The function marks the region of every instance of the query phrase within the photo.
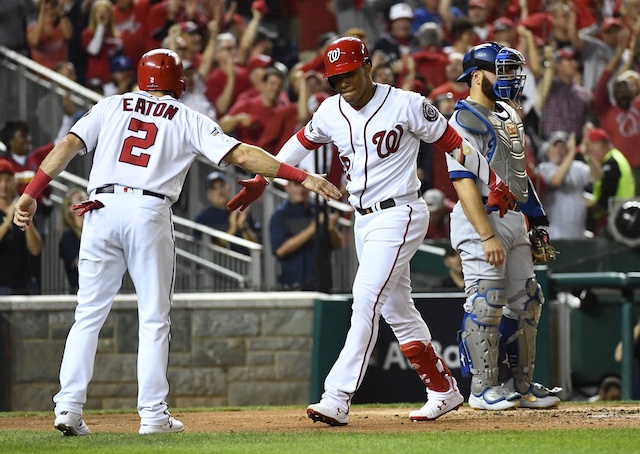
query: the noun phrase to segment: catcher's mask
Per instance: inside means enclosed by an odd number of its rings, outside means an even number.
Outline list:
[[[488,42],[473,47],[463,58],[463,73],[457,78],[457,82],[467,82],[470,86],[472,73],[477,70],[485,70],[496,74],[497,79],[493,86],[493,90],[498,99],[512,101],[516,107],[520,107],[520,99],[526,78],[522,68],[526,61],[523,56],[518,50],[503,46],[495,42]]]

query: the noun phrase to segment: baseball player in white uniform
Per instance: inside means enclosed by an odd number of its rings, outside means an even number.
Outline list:
[[[496,188],[496,208],[503,214],[512,201],[512,194],[503,190],[501,180],[495,180],[485,160],[452,129],[442,115],[421,95],[372,82],[368,49],[360,39],[348,37],[335,40],[325,50],[325,76],[338,93],[322,103],[309,123],[284,145],[278,156],[284,163],[297,164],[312,150],[326,143],[336,144],[345,171],[350,204],[355,208],[355,246],[360,265],[354,281],[351,324],[344,347],[325,381],[325,389],[320,402],[309,406],[306,413],[312,420],[334,425],[348,425],[348,414],[352,397],[361,383],[378,334],[378,322],[381,315],[392,328],[402,351],[427,387],[427,403],[420,409],[410,413],[411,420],[433,420],[457,408],[464,402],[454,377],[433,348],[430,331],[412,301],[409,263],[427,233],[429,217],[427,206],[419,191],[420,184],[417,174],[417,155],[421,139],[455,155],[450,167],[460,170],[479,169],[479,177]],[[264,187],[259,178],[244,181],[245,188],[229,203],[230,208],[245,208]]]
[[[138,299],[139,343],[137,373],[139,389],[137,407],[141,422],[139,433],[144,434],[184,431],[183,424],[170,416],[166,400],[169,390],[167,378],[170,326],[169,314],[171,306],[175,273],[175,247],[171,206],[178,198],[191,163],[201,154],[218,165],[234,163],[250,171],[297,181],[326,198],[340,198],[340,191],[319,175],[310,174],[282,163],[260,148],[244,144],[224,134],[218,125],[205,116],[190,109],[178,101],[186,87],[182,64],[176,53],[165,49],[155,49],[144,54],[138,65],[138,86],[145,91],[109,97],[99,102],[71,128],[70,132],[47,156],[34,178],[16,204],[14,222],[23,229],[30,223],[36,209],[36,197],[68,164],[75,155],[94,150],[94,160],[89,179],[88,192],[92,198],[76,206],[82,213],[86,212],[79,256],[79,288],[75,322],[69,333],[60,372],[61,389],[55,396],[55,427],[66,435],[86,435],[89,430],[82,418],[88,384],[92,377],[99,332],[108,315],[127,268],[134,283]]]
[[[463,58],[464,73],[457,80],[470,83],[470,98],[457,103],[450,124],[466,139],[485,155],[491,166],[517,197],[517,206],[503,217],[484,213],[479,195],[487,196],[489,190],[484,183],[470,178],[469,173],[453,171],[450,175],[460,199],[451,215],[451,244],[461,254],[467,297],[459,340],[462,374],[472,377],[469,403],[472,408],[488,410],[501,410],[514,407],[543,408],[557,405],[559,388],[549,389],[533,380],[537,327],[544,298],[534,275],[529,227],[548,245],[548,221],[526,172],[524,145],[524,130],[521,120],[510,103],[519,108],[519,98],[526,79],[523,73],[524,57],[516,50],[491,42],[473,47]],[[505,263],[496,266],[486,260],[487,251],[498,248],[503,249],[506,255]]]

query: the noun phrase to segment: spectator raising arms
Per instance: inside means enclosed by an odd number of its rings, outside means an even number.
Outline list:
[[[58,0],[40,0],[38,4],[37,22],[28,27],[27,38],[30,48],[31,55],[33,60],[51,69],[58,63],[62,61],[68,61],[68,42],[71,38],[73,33],[73,28],[71,23],[67,17],[63,14],[62,5]]]
[[[88,55],[88,63],[86,75],[86,80],[93,85],[98,86],[98,82],[93,79],[98,79],[100,86],[111,82],[110,60],[122,50],[122,42],[116,35],[114,24],[113,7],[109,0],[98,0],[93,3],[90,14],[89,25],[83,32],[82,37],[82,44]]]

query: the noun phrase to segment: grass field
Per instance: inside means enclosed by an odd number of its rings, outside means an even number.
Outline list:
[[[185,433],[144,436],[137,435],[137,415],[132,410],[113,412],[87,412],[84,417],[93,433],[86,437],[64,437],[53,428],[51,412],[0,413],[0,453],[265,453],[295,454],[346,453],[483,453],[640,453],[640,402],[629,402],[609,405],[597,404],[585,405],[563,404],[556,410],[531,411],[527,410],[496,412],[473,411],[466,406],[434,422],[410,423],[406,417],[408,406],[355,406],[350,413],[350,425],[337,428],[309,422],[301,407],[245,409],[171,410],[187,426]]]

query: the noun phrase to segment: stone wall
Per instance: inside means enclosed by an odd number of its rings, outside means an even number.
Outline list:
[[[198,407],[264,405],[307,405],[310,395],[312,334],[314,300],[332,298],[324,294],[303,292],[269,293],[182,294],[175,296],[171,315],[172,333],[168,374],[171,390],[168,400],[171,407]],[[1,396],[0,411],[50,410],[53,406],[52,397],[59,389],[58,374],[67,333],[73,322],[75,300],[74,296],[57,296],[19,297],[0,297],[2,348]],[[137,318],[135,295],[123,295],[118,297],[101,332],[93,379],[89,387],[86,409],[136,408],[136,386]]]

